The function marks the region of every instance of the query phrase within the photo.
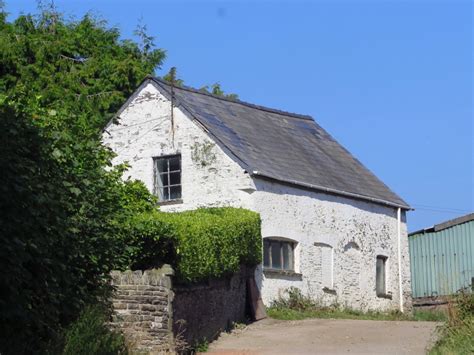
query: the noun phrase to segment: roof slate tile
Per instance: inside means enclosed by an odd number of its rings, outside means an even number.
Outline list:
[[[289,183],[309,187],[328,189],[336,193],[356,195],[360,198],[408,209],[408,204],[390,189],[355,158],[310,117],[267,108],[239,101],[230,100],[185,87],[173,87],[175,103],[183,107],[192,117],[197,120],[224,146],[239,159],[242,167],[252,174],[257,170],[259,175]],[[168,83],[152,78],[157,88],[170,98],[171,88]]]

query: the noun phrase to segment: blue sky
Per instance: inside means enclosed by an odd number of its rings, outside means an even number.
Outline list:
[[[68,1],[54,0],[57,7],[67,15],[80,16],[91,10],[121,30],[123,38],[131,38],[140,19],[155,38],[157,46],[167,50],[167,58],[159,76],[175,65],[187,85],[198,87],[218,81],[226,91],[238,94],[242,100],[267,106],[310,115],[389,186],[417,210],[408,214],[408,229],[412,231],[474,211],[473,50],[473,7],[471,1],[298,1],[121,1]],[[21,12],[36,11],[36,1],[6,0],[6,7],[12,20]]]

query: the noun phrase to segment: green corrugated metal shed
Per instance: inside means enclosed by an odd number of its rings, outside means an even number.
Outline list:
[[[471,286],[474,280],[474,213],[436,225],[433,227],[415,232],[409,234],[409,246],[411,270],[412,294],[414,298],[437,296],[453,294],[461,288]]]

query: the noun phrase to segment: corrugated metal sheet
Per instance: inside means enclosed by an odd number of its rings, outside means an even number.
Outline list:
[[[466,287],[471,285],[474,277],[474,221],[471,221],[453,226],[436,232],[435,228],[410,234],[409,239],[409,245],[411,268],[411,277],[413,297],[423,297],[447,295],[452,294],[461,288]]]

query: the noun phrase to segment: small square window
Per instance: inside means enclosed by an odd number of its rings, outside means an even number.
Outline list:
[[[383,256],[377,256],[376,261],[376,292],[377,296],[385,296],[386,294],[386,265],[387,257]]]
[[[172,156],[167,156],[154,158],[154,190],[159,202],[178,200],[182,198],[181,173],[181,155],[174,155]]]
[[[266,238],[264,241],[264,268],[269,269],[279,270],[294,271],[294,249],[295,243],[276,239]]]

